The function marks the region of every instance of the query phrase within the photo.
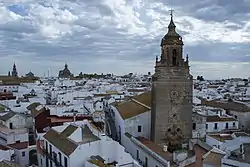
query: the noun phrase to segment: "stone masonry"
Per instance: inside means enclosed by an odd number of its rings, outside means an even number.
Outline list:
[[[151,140],[157,144],[162,144],[175,147],[179,146],[182,144],[187,143],[192,136],[192,98],[193,78],[189,71],[188,55],[185,61],[182,56],[183,48],[183,44],[181,36],[175,31],[175,25],[171,14],[171,19],[170,23],[168,27],[168,32],[162,40],[161,45],[161,56],[160,60],[156,59],[155,73],[152,77],[152,91],[151,134]]]

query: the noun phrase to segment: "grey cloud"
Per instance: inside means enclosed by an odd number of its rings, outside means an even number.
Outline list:
[[[235,24],[224,25],[231,29],[241,29],[246,18],[243,12],[247,9],[234,1],[225,1],[218,3],[214,0],[193,0],[188,2],[183,0],[170,0],[166,5],[166,1],[160,0],[155,1],[149,0],[144,2],[144,6],[137,6],[131,7],[134,13],[126,13],[127,11],[112,11],[111,7],[99,0],[77,0],[45,1],[31,1],[22,4],[29,10],[29,15],[18,21],[13,21],[6,24],[0,24],[0,53],[6,56],[0,56],[0,60],[5,60],[7,63],[0,67],[0,72],[5,73],[13,63],[10,59],[17,59],[16,61],[20,63],[19,68],[24,68],[23,71],[33,68],[40,74],[48,68],[56,72],[59,68],[63,68],[63,63],[68,62],[70,68],[75,72],[85,71],[94,72],[111,71],[116,67],[120,72],[133,71],[153,71],[155,56],[160,54],[160,43],[161,39],[167,32],[167,26],[169,22],[169,12],[166,7],[173,7],[176,11],[176,17],[181,17],[185,15],[198,19],[208,21],[221,22],[226,20]],[[249,51],[247,44],[241,43],[232,43],[232,44],[210,41],[204,38],[204,41],[195,45],[184,45],[184,54],[188,53],[191,61],[211,62],[250,62]],[[192,20],[176,19],[176,24],[185,28],[177,31],[184,37],[184,44],[188,43],[189,39],[185,37],[192,35],[190,30],[194,29],[194,24]],[[40,24],[48,22],[52,24],[56,23],[60,24],[47,31],[49,32],[57,31],[62,32],[68,31],[69,32],[54,39],[41,34],[41,29]],[[49,8],[53,16],[47,15],[39,16],[35,7],[40,7],[38,2],[44,7],[38,10],[44,10]],[[67,18],[67,15],[61,16],[60,13],[67,10],[77,18],[71,22],[62,21]],[[158,15],[154,18],[147,14],[151,10],[155,11]],[[130,14],[139,19],[143,23],[133,22]],[[122,13],[128,19],[122,20],[117,15]],[[133,5],[133,1],[129,1],[126,5]],[[58,12],[56,14],[52,13],[54,9]],[[151,4],[161,3],[161,5],[151,5]],[[140,15],[134,16],[136,11]],[[141,33],[144,29],[146,33]]]

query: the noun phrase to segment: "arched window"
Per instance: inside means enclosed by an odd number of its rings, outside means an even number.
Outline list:
[[[174,66],[178,65],[177,64],[177,53],[175,48],[173,51],[172,60],[173,67]]]

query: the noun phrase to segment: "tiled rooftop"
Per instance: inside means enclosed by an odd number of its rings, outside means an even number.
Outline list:
[[[149,108],[147,108],[151,106],[151,93],[149,92],[145,92],[141,94],[134,97],[132,98],[136,100],[136,101],[131,100],[123,102],[117,104],[116,107],[123,119],[127,119],[143,113],[149,111]],[[148,107],[146,107],[147,105]],[[137,101],[139,102],[136,102]]]
[[[148,148],[163,158],[168,161],[172,161],[172,155],[171,153],[167,151],[166,152],[162,149],[164,148],[157,145],[151,141],[147,139],[142,137],[137,137],[139,138],[135,138]]]
[[[228,122],[237,121],[235,118],[231,117],[225,117],[223,116],[221,117],[217,115],[215,116],[207,116],[207,122]]]
[[[233,140],[233,137],[229,134],[211,134],[207,135],[221,142],[225,142],[227,140]]]

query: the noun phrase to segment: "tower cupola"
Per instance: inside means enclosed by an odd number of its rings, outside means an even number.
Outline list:
[[[169,10],[171,11],[170,16],[171,16],[169,25],[168,26],[168,30],[167,34],[163,37],[161,42],[161,46],[168,45],[176,44],[177,45],[183,45],[182,37],[176,32],[176,28],[173,18],[173,10]]]

